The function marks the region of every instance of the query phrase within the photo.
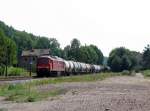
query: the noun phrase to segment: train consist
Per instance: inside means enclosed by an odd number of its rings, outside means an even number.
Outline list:
[[[68,76],[72,74],[77,75],[77,74],[92,73],[97,73],[103,70],[103,66],[97,65],[89,64],[78,62],[77,62],[66,60],[63,59],[55,56],[56,57],[48,56],[40,56],[37,60],[37,76],[41,77],[46,76],[56,76],[65,75],[63,76],[67,75]]]

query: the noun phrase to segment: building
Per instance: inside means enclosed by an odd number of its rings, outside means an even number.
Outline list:
[[[28,70],[30,70],[30,66],[32,66],[32,70],[35,71],[36,69],[37,58],[40,56],[46,55],[50,55],[50,49],[34,49],[30,50],[26,50],[22,51],[22,53],[21,57],[19,61],[19,66],[20,66]]]

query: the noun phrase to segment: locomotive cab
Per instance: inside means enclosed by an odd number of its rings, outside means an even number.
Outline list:
[[[49,56],[42,56],[38,58],[37,61],[37,76],[41,76],[39,77],[44,76],[57,76],[63,74],[65,71],[65,65],[64,61],[58,58],[56,58]]]
[[[51,63],[49,59],[50,58],[40,57],[37,59],[37,76],[41,76],[40,77],[45,75],[49,75],[49,71],[51,70]]]

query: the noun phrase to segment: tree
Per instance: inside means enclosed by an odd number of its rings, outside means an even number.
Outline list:
[[[111,67],[112,71],[116,71],[117,72],[122,71],[121,64],[122,62],[120,57],[116,55],[115,55],[112,60],[110,64],[109,62],[109,66]]]
[[[128,55],[124,54],[121,59],[122,59],[121,63],[122,61],[121,66],[121,70],[129,70],[131,67],[132,63],[130,62],[132,62],[130,56],[131,55]]]
[[[0,74],[4,74],[4,67],[7,65],[12,65],[17,63],[16,56],[16,46],[14,42],[12,40],[5,36],[5,35],[2,29],[0,29]]]
[[[111,51],[111,52],[108,59],[108,64],[112,70],[112,71],[119,72],[125,70],[129,70],[133,68],[131,67],[135,66],[133,64],[131,51],[130,51],[127,49],[123,47],[119,47],[121,48],[117,48]]]
[[[87,63],[88,61],[88,57],[89,59],[88,55],[88,51],[86,46],[82,46],[80,47],[79,56],[80,57],[79,60],[80,62],[84,62]]]
[[[36,41],[33,41],[29,35],[30,34],[28,34],[24,31],[20,32],[22,31],[15,31],[14,34],[15,32],[13,39],[17,46],[17,51],[18,59],[20,57],[23,50],[29,50],[34,47],[34,44],[32,44]]]
[[[70,51],[69,58],[73,60],[78,61],[79,59],[79,53],[80,47],[81,45],[79,40],[75,38],[71,41],[71,46]]]
[[[90,46],[87,46],[88,56],[88,61],[87,59],[88,63],[92,64],[90,63],[94,64],[97,64],[98,59],[98,55],[94,49]]]
[[[6,63],[6,59],[8,59],[8,63],[9,65],[16,64],[17,63],[16,58],[16,44],[10,39],[5,36],[2,30],[0,30],[0,63],[5,64]],[[7,57],[9,58],[6,58]]]
[[[48,38],[44,37],[39,37],[36,43],[35,48],[43,49],[47,49],[50,48],[50,40]]]
[[[8,39],[7,42],[7,48],[8,60],[8,64],[11,65],[17,64],[17,55],[16,57],[17,53],[17,50],[15,42],[10,39]]]
[[[99,48],[98,50],[98,47],[94,45],[90,45],[91,49],[92,47],[96,53],[98,57],[96,64],[103,64],[104,57],[103,54]]]
[[[142,69],[143,69],[143,65],[142,54],[140,52],[132,51],[131,52],[131,56],[132,66],[131,66],[133,70],[138,71]]]
[[[80,47],[79,56],[79,61],[92,64],[96,64],[98,59],[98,56],[95,50],[90,46],[82,46]]]
[[[0,29],[0,65],[5,64],[5,59],[6,55],[5,57],[6,53],[6,43],[7,45],[6,41],[7,41],[2,29]]]
[[[50,49],[50,54],[54,56],[60,56],[61,58],[62,55],[62,51],[60,47],[60,45],[56,39],[54,38],[40,37],[39,37],[35,46],[35,48],[46,49]]]
[[[147,45],[144,50],[143,55],[142,59],[143,57],[143,63],[144,69],[150,69],[150,45]]]
[[[60,45],[58,41],[54,38],[50,38],[49,41],[49,46],[51,53],[51,55],[62,57],[62,48],[61,50]]]
[[[70,54],[70,45],[66,45],[68,46],[64,47],[63,54],[63,58],[67,60],[71,59],[69,58]]]
[[[80,42],[78,39],[74,38],[71,42],[71,48],[74,49],[80,48],[81,43]]]

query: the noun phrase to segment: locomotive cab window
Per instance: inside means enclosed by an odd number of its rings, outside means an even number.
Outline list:
[[[50,61],[46,58],[39,58],[38,61],[38,63],[43,64],[48,64],[49,62]]]

